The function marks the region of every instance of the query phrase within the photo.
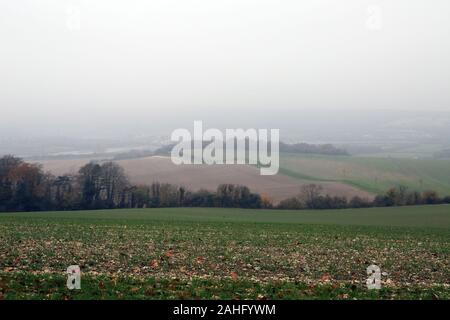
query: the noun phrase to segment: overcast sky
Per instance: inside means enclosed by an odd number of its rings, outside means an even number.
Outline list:
[[[180,119],[202,118],[249,119],[257,113],[259,117],[268,119],[275,114],[289,117],[307,112],[339,112],[350,109],[367,110],[433,110],[450,111],[450,0],[388,0],[384,1],[346,0],[177,0],[126,1],[106,0],[67,1],[61,0],[0,1],[0,127],[64,134],[82,132],[83,128],[96,127],[111,130],[121,122],[127,127],[147,121],[166,128],[180,124]],[[172,121],[172,117],[179,117],[178,122]]]

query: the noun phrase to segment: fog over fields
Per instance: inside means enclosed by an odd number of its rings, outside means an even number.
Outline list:
[[[163,304],[152,303],[149,310],[169,317],[214,318],[262,314],[260,306],[274,310],[263,314],[281,319],[292,310],[305,310],[298,300],[450,300],[450,0],[224,0],[4,0],[0,2],[0,306],[3,300],[174,300]],[[291,300],[278,306],[273,300]],[[325,310],[314,305],[315,313]]]
[[[426,0],[367,1],[347,0],[344,5],[334,0],[302,1],[247,0],[233,1],[135,1],[127,5],[122,1],[100,0],[94,3],[86,1],[3,1],[0,6],[0,36],[2,43],[0,66],[0,152],[31,156],[62,152],[94,152],[111,148],[154,147],[177,128],[191,127],[194,120],[203,120],[206,126],[222,128],[250,127],[279,128],[285,140],[292,141],[374,144],[435,143],[437,149],[448,147],[450,132],[450,44],[449,1],[435,0],[431,6]]]
[[[245,0],[217,1],[135,1],[131,4],[113,0],[84,1],[27,0],[20,2],[1,2],[0,7],[0,38],[2,42],[0,65],[0,155],[11,154],[39,163],[55,174],[66,174],[57,168],[77,170],[70,162],[81,163],[122,159],[126,171],[136,183],[151,183],[153,179],[189,185],[195,188],[210,188],[219,183],[247,183],[258,192],[269,192],[276,198],[296,192],[304,180],[319,182],[332,194],[359,194],[370,196],[391,184],[402,183],[417,189],[431,188],[442,191],[447,189],[447,173],[429,168],[445,168],[445,162],[425,162],[429,160],[447,161],[450,157],[450,23],[448,19],[450,4],[445,0],[435,0],[432,5],[423,0],[372,1],[348,0],[344,4],[331,0],[303,1]],[[250,166],[223,168],[161,166],[161,159],[148,158],[153,151],[168,144],[171,131],[180,128],[192,130],[194,120],[201,120],[206,128],[256,128],[279,129],[282,142],[289,143],[331,144],[348,152],[348,158],[314,160],[301,158],[282,162],[286,165],[278,176],[264,179],[255,175],[256,169]],[[397,162],[371,162],[371,157],[419,160],[417,164]],[[313,161],[318,170],[306,170]]]

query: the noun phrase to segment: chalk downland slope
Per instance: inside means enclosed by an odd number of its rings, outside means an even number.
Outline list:
[[[192,190],[205,189],[213,191],[220,184],[240,184],[248,186],[252,191],[269,196],[275,202],[298,194],[302,186],[312,182],[279,174],[274,176],[262,176],[258,168],[247,165],[174,165],[168,157],[155,156],[151,157],[116,161],[119,165],[123,166],[131,182],[135,184],[150,184],[157,181],[180,185]],[[372,199],[373,194],[339,182],[313,182],[322,186],[324,194],[349,197],[358,196]],[[46,170],[56,175],[77,172],[80,167],[88,162],[87,160],[52,160],[41,162]]]

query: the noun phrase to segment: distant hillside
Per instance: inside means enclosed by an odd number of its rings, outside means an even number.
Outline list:
[[[311,144],[305,143],[289,144],[280,142],[280,152],[300,154],[307,154],[330,155],[349,155],[347,150],[335,147],[331,144]],[[154,155],[169,155],[174,145],[175,144],[171,144],[162,147],[153,152]],[[203,147],[207,146],[210,142],[204,142]]]
[[[288,144],[281,142],[280,145],[280,152],[292,153],[307,154],[331,155],[350,155],[345,149],[341,149],[336,147],[331,144],[310,144],[304,143],[292,144]]]
[[[174,165],[169,156],[153,156],[151,157],[121,160],[115,162],[123,167],[130,180],[134,184],[151,184],[156,181],[170,183],[176,185],[182,185],[192,190],[204,189],[214,191],[219,184],[239,184],[247,186],[253,191],[270,197],[275,203],[298,194],[303,186],[312,181],[280,174],[273,176],[261,176],[258,167],[247,165]],[[373,194],[341,182],[327,181],[313,181],[323,187],[324,194],[329,194],[333,196],[344,196],[348,197],[359,196],[363,198],[373,199]],[[78,172],[79,168],[89,162],[86,158],[79,160],[52,160],[40,161],[45,171],[48,171],[55,175]]]
[[[407,187],[411,190],[423,191],[430,190],[438,191],[442,195],[448,194],[450,187],[450,161],[443,159],[419,159],[397,158],[353,157],[289,154],[285,154],[280,157],[280,173],[303,180],[318,181],[332,181],[344,183],[354,186],[360,189],[375,193],[380,193],[394,186],[402,185]]]
[[[434,158],[439,159],[450,159],[450,149],[446,149],[435,153],[434,156]]]

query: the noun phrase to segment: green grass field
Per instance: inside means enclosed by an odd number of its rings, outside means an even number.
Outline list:
[[[184,208],[65,212],[17,213],[0,213],[0,299],[277,299],[449,299],[450,206],[434,206],[317,211],[294,211]],[[381,290],[368,290],[365,285],[366,269],[371,264],[378,264],[384,273]],[[81,290],[71,291],[65,288],[67,266],[80,265],[82,272]]]
[[[334,156],[302,155],[282,154],[280,158],[280,173],[303,180],[308,180],[313,182],[328,181],[342,182],[359,188],[363,190],[375,193],[382,193],[393,186],[404,185],[413,190],[421,191],[430,190],[438,191],[442,195],[450,195],[450,160],[391,158],[359,157]]]

